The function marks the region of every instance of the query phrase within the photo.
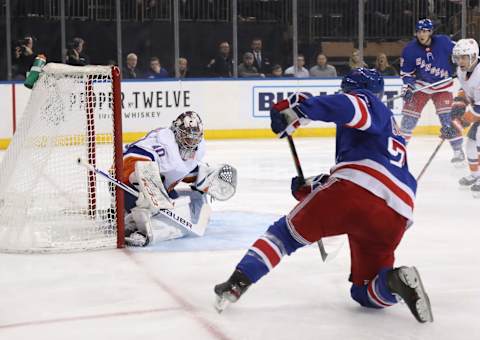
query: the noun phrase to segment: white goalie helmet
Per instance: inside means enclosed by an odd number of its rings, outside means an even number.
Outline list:
[[[452,61],[458,65],[459,60],[461,56],[469,56],[469,64],[467,68],[470,68],[477,60],[479,56],[479,47],[477,42],[473,39],[469,38],[470,39],[462,39],[457,42],[453,49],[452,54]]]
[[[198,145],[203,139],[203,124],[199,115],[193,111],[186,111],[181,114],[172,122],[171,129],[173,132],[179,148],[180,154],[183,160],[193,158],[197,149]]]

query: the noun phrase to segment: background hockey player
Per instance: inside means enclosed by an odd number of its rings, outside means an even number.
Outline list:
[[[211,212],[209,203],[205,194],[219,200],[229,199],[235,193],[236,181],[236,171],[232,166],[224,165],[217,167],[211,167],[201,162],[205,154],[205,142],[203,138],[203,126],[200,116],[191,110],[179,115],[169,128],[159,128],[150,132],[143,138],[127,146],[123,158],[124,168],[123,181],[139,191],[139,199],[126,192],[125,207],[127,211],[126,220],[126,242],[131,245],[144,246],[152,242],[154,236],[157,241],[182,237],[193,231],[193,235],[201,236],[206,228]],[[158,214],[160,209],[170,209],[180,218],[172,218],[172,214],[166,215]],[[191,183],[191,188],[185,185],[184,188],[175,189],[180,182]]]
[[[404,102],[402,111],[401,130],[407,142],[411,137],[426,103],[431,99],[434,105],[441,124],[441,130],[442,136],[449,141],[454,152],[452,162],[461,164],[465,158],[462,148],[462,134],[451,123],[451,109],[453,96],[451,92],[453,80],[447,81],[436,86],[432,86],[421,91],[413,93],[415,89],[430,85],[442,80],[452,77],[451,55],[454,44],[449,37],[442,35],[433,35],[433,22],[429,19],[422,19],[416,23],[416,38],[407,44],[402,52],[401,65],[401,75],[404,85],[402,91]]]
[[[355,69],[343,78],[341,86],[343,94],[307,98],[300,94],[296,94],[275,104],[271,110],[271,129],[281,137],[291,134],[299,125],[314,120],[336,123],[336,165],[332,168],[330,176],[324,175],[306,180],[307,184],[301,185],[297,177],[292,180],[292,193],[300,202],[291,212],[274,223],[260,238],[256,240],[238,264],[233,274],[226,282],[216,285],[217,307],[220,311],[230,302],[235,302],[248,288],[251,284],[257,282],[278,264],[284,255],[289,255],[301,247],[315,242],[323,237],[344,234],[348,235],[351,253],[351,297],[364,307],[383,308],[397,304],[399,295],[404,299],[416,319],[420,322],[433,321],[429,300],[415,267],[401,267],[394,269],[394,251],[401,240],[408,223],[412,218],[416,187],[416,181],[409,172],[404,141],[395,123],[392,113],[376,95],[383,95],[383,78],[376,70]]]
[[[479,168],[480,138],[480,80],[479,51],[479,47],[477,43],[474,39],[461,39],[457,43],[453,50],[452,57],[453,61],[458,65],[457,74],[460,83],[461,89],[458,95],[454,99],[452,110],[452,116],[454,120],[458,120],[461,126],[473,123],[468,130],[466,142],[466,150],[470,171],[470,175],[464,177],[459,180],[459,184],[463,187],[469,187],[475,197],[480,197],[480,172]]]

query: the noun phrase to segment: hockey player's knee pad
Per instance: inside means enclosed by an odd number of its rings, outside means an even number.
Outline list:
[[[289,255],[295,251],[299,248],[305,245],[296,241],[292,235],[288,227],[286,220],[286,216],[284,216],[272,224],[268,229],[265,235],[268,238],[277,245],[280,249],[284,250],[286,255]]]
[[[401,130],[402,134],[409,136],[411,135],[416,126],[418,122],[419,118],[409,115],[404,114],[401,121]]]

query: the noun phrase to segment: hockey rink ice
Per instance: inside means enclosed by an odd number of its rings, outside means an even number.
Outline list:
[[[480,339],[480,248],[480,199],[473,199],[469,191],[460,191],[457,180],[467,173],[467,166],[458,170],[450,164],[452,151],[446,142],[418,185],[414,225],[407,232],[397,251],[397,265],[417,265],[430,297],[435,321],[429,324],[418,324],[404,303],[382,310],[364,309],[350,298],[348,245],[341,237],[325,241],[328,251],[339,253],[330,261],[323,264],[316,245],[300,249],[290,257],[286,257],[268,276],[250,288],[238,303],[231,305],[220,315],[214,309],[214,285],[227,279],[250,244],[277,218],[291,209],[296,204],[290,193],[290,178],[296,174],[286,140],[256,140],[207,141],[206,161],[213,163],[230,163],[238,169],[239,181],[236,195],[229,202],[214,202],[211,222],[204,238],[175,240],[140,249],[109,250],[67,254],[39,255],[0,254],[0,340],[109,339],[270,339],[274,340],[333,339],[400,339]],[[309,176],[328,171],[334,160],[334,138],[297,138],[296,145],[305,175]],[[440,140],[432,137],[414,137],[409,147],[409,163],[413,174],[417,175]]]

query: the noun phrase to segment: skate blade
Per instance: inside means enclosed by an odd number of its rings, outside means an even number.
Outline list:
[[[221,296],[216,295],[216,300],[214,306],[217,312],[220,314],[226,309],[231,302],[226,298],[224,294]]]
[[[429,298],[424,288],[422,280],[416,267],[411,267],[412,271],[411,272],[412,277],[415,282],[416,287],[413,287],[419,298],[416,303],[416,309],[419,316],[422,322],[433,322],[433,315]]]

